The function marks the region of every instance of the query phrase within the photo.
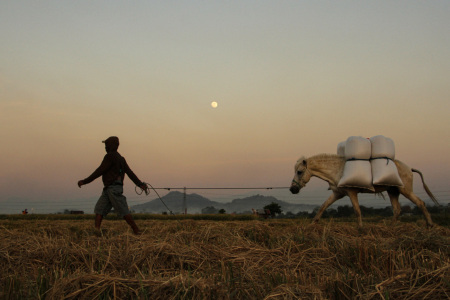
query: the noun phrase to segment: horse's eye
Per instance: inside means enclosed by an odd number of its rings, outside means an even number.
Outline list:
[[[302,171],[297,171],[297,175],[300,175],[298,176],[302,175]]]

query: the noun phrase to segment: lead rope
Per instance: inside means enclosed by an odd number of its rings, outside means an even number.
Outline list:
[[[148,195],[150,194],[149,187],[154,191],[160,200],[166,208],[170,213],[172,215],[174,215],[174,213],[170,210],[166,204],[162,199],[156,190],[150,183],[142,182],[142,183],[146,185],[147,188],[145,190],[139,187],[139,189],[142,191],[138,192],[138,189],[137,191],[138,186],[135,186],[135,190],[136,194],[141,195],[144,191],[146,195]]]

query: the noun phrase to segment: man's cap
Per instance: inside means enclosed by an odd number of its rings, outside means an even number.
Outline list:
[[[101,142],[103,143],[107,144],[106,143],[110,144],[110,143],[119,145],[119,138],[115,136],[112,136],[108,138],[105,140]]]

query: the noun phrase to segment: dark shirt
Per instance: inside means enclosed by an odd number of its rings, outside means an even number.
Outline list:
[[[105,187],[109,186],[119,180],[123,185],[125,174],[138,186],[142,185],[142,183],[130,168],[127,163],[124,157],[123,157],[116,151],[111,151],[106,154],[101,164],[90,176],[83,180],[86,185],[101,176],[102,176],[102,180]]]

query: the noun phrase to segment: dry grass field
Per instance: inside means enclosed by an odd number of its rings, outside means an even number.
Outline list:
[[[93,228],[93,220],[40,220],[0,219],[0,299],[7,299],[385,299],[450,299],[450,230],[445,227],[425,228],[424,222],[391,224],[388,220],[366,224],[359,230],[355,223],[337,222],[325,219],[316,225],[309,225],[309,220],[272,220],[224,221],[198,220],[137,220],[138,225],[145,231],[141,236],[133,236],[124,220],[104,220],[104,229],[100,233]]]

